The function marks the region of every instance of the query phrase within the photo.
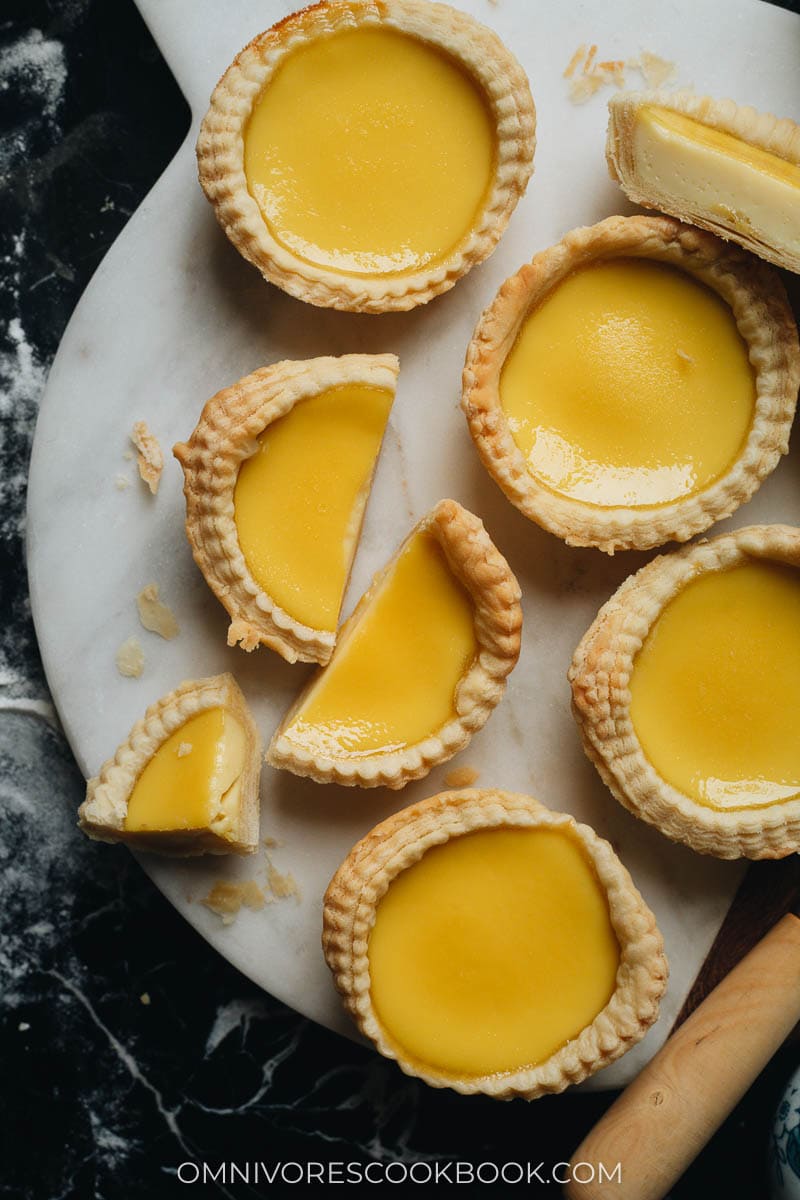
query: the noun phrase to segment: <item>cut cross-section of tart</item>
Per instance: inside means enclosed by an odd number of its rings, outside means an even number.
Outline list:
[[[531,174],[535,139],[535,112],[524,71],[496,35],[462,11],[426,0],[327,0],[290,15],[254,39],[237,56],[216,87],[197,142],[199,179],[222,227],[237,249],[270,281],[291,294],[316,305],[367,312],[410,309],[445,291],[494,249]]]
[[[136,848],[174,856],[254,852],[258,846],[261,740],[240,689],[230,674],[185,682],[151,706],[110,759],[88,783],[86,797],[79,810],[79,826],[90,838],[110,842],[124,842]]]
[[[649,208],[656,208],[735,241],[765,259],[800,273],[800,125],[789,119],[780,119],[728,100],[719,101],[691,93],[654,93],[623,93],[610,100],[607,151],[609,169],[630,199]]]
[[[290,661],[327,662],[334,646],[339,614],[396,385],[399,364],[393,355],[351,355],[275,364],[255,372],[209,399],[190,441],[173,449],[185,472],[186,529],[197,565],[231,617],[228,642],[250,650],[263,643]]]
[[[401,787],[457,753],[486,721],[503,694],[506,677],[518,659],[522,621],[519,586],[504,558],[491,541],[479,519],[450,499],[440,502],[413,530],[392,561],[378,574],[341,630],[333,658],[310,682],[275,733],[266,761],[322,783],[335,782],[346,785]]]
[[[786,451],[800,383],[800,350],[796,324],[778,272],[740,249],[667,217],[612,217],[590,228],[575,229],[506,281],[478,324],[467,354],[463,383],[463,406],[472,436],[487,469],[510,500],[528,517],[572,545],[595,546],[609,553],[622,549],[649,549],[671,539],[684,541],[730,514],[751,496]]]
[[[617,798],[632,812],[698,851],[722,857],[778,858],[800,851],[800,707],[797,684],[800,673],[800,530],[782,526],[753,526],[657,559],[626,581],[604,607],[576,650],[570,673],[576,716],[588,755]]]
[[[396,1059],[404,1071],[438,1087],[505,1098],[558,1092],[616,1060],[643,1037],[656,1018],[668,975],[662,940],[653,917],[609,844],[568,815],[552,812],[531,797],[489,789],[442,793],[399,812],[377,826],[351,851],[328,886],[323,909],[323,950],[345,1004],[360,1029],[384,1055]]]

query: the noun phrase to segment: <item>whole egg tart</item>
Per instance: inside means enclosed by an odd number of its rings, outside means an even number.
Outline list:
[[[453,500],[442,500],[418,523],[386,566],[380,570],[341,629],[331,661],[312,677],[274,734],[267,753],[268,764],[320,782],[351,786],[400,788],[456,754],[485,723],[503,695],[507,678],[520,653],[522,615],[519,584],[478,518]]]
[[[406,1072],[434,1086],[506,1099],[556,1093],[612,1063],[642,1038],[655,1020],[668,975],[662,940],[653,916],[609,844],[568,815],[550,811],[531,797],[488,788],[441,793],[399,812],[377,826],[353,848],[332,879],[323,902],[323,950],[344,1004],[363,1034]]]
[[[208,401],[190,440],[173,448],[185,474],[186,531],[198,567],[231,617],[227,642],[251,650],[263,643],[290,661],[327,662],[335,644],[339,612],[356,548],[376,463],[395,391],[399,363],[394,355],[348,355],[272,364],[223,389]]]
[[[796,679],[800,678],[800,529],[776,525],[744,528],[658,558],[630,577],[604,606],[576,650],[569,674],[575,715],[587,754],[617,799],[631,812],[700,852],[723,858],[781,858],[800,849],[800,704]]]
[[[261,769],[261,740],[245,700],[232,675],[226,674],[199,680],[188,680],[150,706],[115,753],[88,782],[85,800],[79,808],[79,827],[94,840],[128,843],[132,847],[171,856],[232,853],[249,854],[257,850],[259,827],[259,784]]]
[[[786,451],[800,380],[800,354],[796,324],[778,273],[762,261],[711,235],[665,216],[611,217],[594,226],[574,230],[507,280],[479,322],[465,358],[462,404],[474,442],[490,475],[522,513],[571,545],[596,547],[609,553],[622,549],[649,549],[670,540],[686,541],[746,502]]]
[[[445,291],[494,249],[531,174],[535,140],[535,110],[523,69],[494,33],[461,11],[426,0],[325,0],[291,15],[251,41],[228,68],[215,89],[196,144],[200,182],[228,238],[265,278],[295,297],[319,306],[371,313],[411,309]]]
[[[646,207],[655,208],[734,240],[768,261],[800,273],[800,125],[787,118],[780,119],[731,100],[719,100],[686,92],[621,93],[610,100],[606,154],[610,172],[631,200]]]

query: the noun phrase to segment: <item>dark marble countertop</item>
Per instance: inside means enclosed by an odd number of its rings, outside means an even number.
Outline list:
[[[74,816],[84,788],[50,704],[30,618],[23,551],[26,470],[38,401],[63,329],[93,270],[175,151],[189,124],[188,110],[131,0],[6,0],[0,15],[0,495],[0,793],[0,1021],[2,1098],[0,1197],[123,1200],[188,1194],[176,1174],[180,1163],[237,1164],[324,1163],[556,1163],[569,1155],[612,1097],[580,1094],[506,1104],[430,1090],[376,1055],[313,1025],[250,984],[211,950],[170,907],[123,848],[99,848],[77,833]],[[672,1195],[676,1200],[717,1194],[756,1199],[764,1194],[768,1126],[782,1083],[794,1065],[795,1052],[783,1049]],[[251,1180],[198,1182],[192,1195],[254,1197],[276,1188],[251,1168]]]

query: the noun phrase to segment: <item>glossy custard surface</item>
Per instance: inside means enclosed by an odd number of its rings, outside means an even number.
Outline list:
[[[602,261],[572,273],[528,315],[501,371],[500,398],[513,436],[533,476],[552,491],[598,507],[648,507],[679,500],[708,487],[727,470],[742,449],[753,420],[756,393],[754,374],[731,310],[718,295],[685,272],[649,259],[622,258]]]
[[[655,106],[645,106],[637,114],[633,142],[637,173],[643,183],[689,211],[704,212],[737,232],[771,244],[782,245],[800,251],[800,164],[791,162],[735,136],[678,113]]]
[[[242,464],[235,489],[234,508],[240,547],[252,577],[281,608],[298,621],[314,629],[335,631],[375,464],[393,398],[391,391],[367,385],[351,384],[333,388],[297,403],[286,415],[267,428],[259,439],[259,451]]]
[[[190,718],[163,743],[145,766],[131,793],[124,829],[131,831],[205,829],[217,814],[220,803],[237,783],[243,771],[246,749],[245,734],[239,722],[224,708],[216,706]]]
[[[632,722],[646,757],[667,782],[701,804],[720,809],[742,809],[779,803],[800,793],[800,572],[795,568],[758,560],[728,570],[700,575],[672,599],[656,621],[635,660],[630,685]]]
[[[348,273],[375,276],[416,271],[444,260],[470,235],[492,184],[495,162],[494,124],[481,90],[458,64],[430,44],[390,29],[360,28],[317,39],[289,53],[256,102],[245,135],[245,170],[249,189],[276,241],[311,264]]]
[[[323,670],[300,708],[283,732],[288,739],[328,757],[339,759],[390,751],[416,743],[437,731],[455,716],[455,691],[477,653],[472,602],[453,575],[436,540],[428,533],[418,533],[412,537],[356,623],[338,643],[330,664]]]
[[[458,837],[427,851],[419,861],[396,877],[379,904],[368,948],[372,999],[379,1019],[394,1043],[419,1064],[436,1071],[472,1076],[491,1075],[541,1063],[585,1028],[605,1006],[614,991],[619,954],[605,893],[581,844],[565,831],[520,828],[480,831]]]

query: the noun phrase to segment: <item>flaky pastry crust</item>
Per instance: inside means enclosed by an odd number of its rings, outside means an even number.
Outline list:
[[[800,849],[800,797],[757,809],[724,812],[699,803],[665,781],[646,758],[634,728],[630,711],[630,680],[636,655],[665,606],[700,573],[728,569],[754,559],[765,559],[800,567],[800,530],[785,525],[747,527],[657,558],[628,578],[606,603],[576,649],[569,672],[575,716],[586,753],[618,801],[631,812],[650,823],[673,840],[683,842],[699,852],[722,858],[781,858]]]
[[[270,424],[286,415],[298,402],[336,386],[359,383],[395,391],[399,367],[396,356],[359,354],[297,361],[283,361],[256,371],[216,394],[207,403],[188,443],[178,443],[172,450],[184,470],[184,490],[186,501],[186,531],[196,563],[213,591],[231,617],[227,642],[251,651],[261,644],[269,646],[289,662],[302,661],[324,663],[331,657],[337,634],[304,625],[282,609],[253,578],[240,547],[234,513],[234,493],[241,464],[258,451],[258,438]]]
[[[669,974],[662,940],[654,918],[612,848],[589,827],[564,814],[553,812],[528,796],[486,789],[444,792],[398,812],[376,827],[354,847],[334,876],[324,897],[322,942],[325,957],[345,1006],[360,1030],[385,1056],[395,1059],[406,1074],[415,1075],[434,1087],[449,1087],[461,1093],[483,1093],[502,1099],[517,1097],[533,1099],[547,1093],[557,1093],[615,1061],[642,1038],[655,1020]],[[604,1009],[580,1034],[539,1065],[478,1078],[431,1071],[406,1056],[384,1028],[371,1002],[368,945],[379,902],[394,879],[431,848],[461,835],[501,826],[568,830],[584,849],[607,896],[611,920],[621,950],[615,990]]]
[[[124,842],[134,848],[175,857],[230,853],[249,854],[257,850],[259,827],[259,786],[261,766],[261,739],[244,698],[233,676],[227,673],[203,679],[186,681],[150,706],[115,753],[87,783],[86,797],[79,809],[79,827],[92,839],[107,842]],[[130,795],[144,768],[163,743],[189,719],[204,711],[221,706],[233,715],[244,731],[246,743],[245,759],[237,801],[234,807],[223,802],[205,830],[173,830],[148,833],[127,831],[124,826]]]
[[[674,198],[661,191],[654,191],[638,176],[633,144],[636,116],[640,108],[647,106],[657,107],[689,117],[794,164],[800,165],[800,125],[787,118],[781,118],[729,100],[719,100],[689,92],[654,91],[641,93],[620,93],[610,99],[606,155],[610,175],[634,203],[671,214],[681,220],[706,229],[725,239],[733,240],[762,258],[796,273],[800,271],[800,255],[792,247],[771,245],[756,237],[744,223],[726,219],[725,215],[699,200],[690,206],[677,205]]]
[[[200,183],[223,229],[240,253],[260,270],[265,278],[290,294],[313,305],[370,313],[409,310],[450,289],[461,276],[492,253],[531,175],[535,141],[535,110],[526,77],[518,62],[492,31],[448,5],[417,0],[325,0],[291,15],[255,38],[242,50],[217,84],[198,137],[197,154]],[[359,26],[380,26],[409,34],[455,58],[482,89],[496,124],[497,152],[494,182],[472,233],[443,261],[416,272],[380,277],[356,276],[306,262],[275,240],[248,188],[244,167],[244,135],[254,104],[286,56],[312,39]]]
[[[594,546],[610,554],[621,549],[650,549],[670,540],[685,541],[730,514],[750,498],[786,451],[800,383],[800,354],[797,327],[780,278],[768,265],[708,234],[667,217],[613,216],[591,227],[575,229],[507,280],[482,316],[468,348],[463,375],[462,405],[472,437],[486,469],[513,504],[529,518],[573,546]],[[704,490],[676,502],[639,508],[601,507],[560,495],[535,479],[512,436],[498,390],[503,365],[529,312],[573,271],[596,261],[618,257],[647,257],[681,268],[717,292],[732,309],[755,374],[756,400],[753,424],[742,450],[725,474]]]
[[[400,788],[455,755],[485,723],[504,693],[506,678],[519,658],[522,618],[519,584],[479,519],[453,500],[442,500],[416,525],[390,562],[379,572],[338,634],[342,646],[390,572],[408,540],[419,532],[427,532],[436,538],[453,573],[470,596],[474,607],[474,625],[477,644],[477,656],[455,689],[455,718],[420,742],[395,751],[371,754],[355,759],[332,759],[293,743],[284,732],[318,680],[319,673],[307,684],[275,733],[266,755],[270,765],[325,783],[333,782],[347,786]]]

